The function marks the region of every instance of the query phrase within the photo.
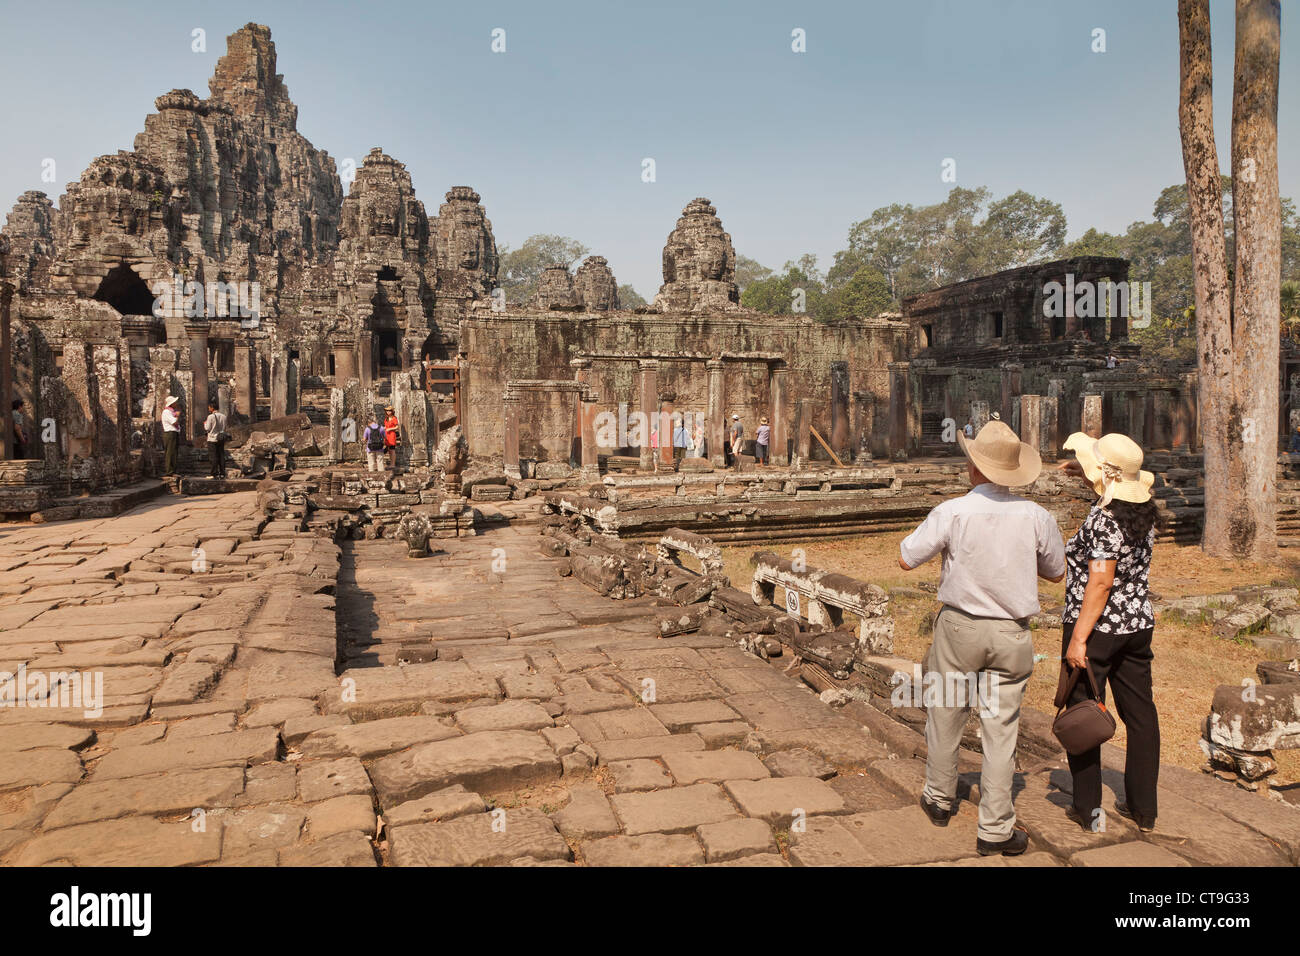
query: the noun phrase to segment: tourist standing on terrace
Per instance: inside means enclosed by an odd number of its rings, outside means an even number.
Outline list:
[[[1028,845],[1028,833],[1016,825],[1012,789],[1021,702],[1027,680],[1033,670],[1034,650],[1027,619],[1039,611],[1037,578],[1059,581],[1066,575],[1062,536],[1054,518],[1041,506],[1010,493],[1009,488],[1031,484],[1042,471],[1038,449],[1019,440],[1006,424],[995,419],[984,426],[972,442],[959,433],[957,440],[968,460],[969,494],[941,502],[900,546],[899,566],[908,571],[942,553],[942,566],[938,597],[943,606],[935,620],[932,644],[924,662],[927,692],[932,681],[942,688],[941,704],[927,707],[926,735],[927,749],[926,782],[920,803],[933,825],[946,827],[955,808],[958,777],[958,750],[969,708],[979,706],[983,760],[981,775],[977,851],[981,855],[1020,855]]]
[[[219,411],[217,403],[209,402],[208,409],[209,413],[204,423],[209,448],[210,462],[210,476],[215,479],[225,478],[224,454],[226,441],[230,438],[226,431],[227,423],[227,416]]]
[[[743,434],[743,428],[738,414],[733,414],[732,419],[732,424],[730,430],[730,443],[733,467],[739,468],[739,458],[741,453]]]
[[[366,451],[367,471],[373,473],[379,473],[382,469],[381,463],[386,443],[386,432],[378,423],[378,417],[372,409],[369,418],[369,423],[363,433],[362,440]]]
[[[766,417],[762,417],[756,432],[755,447],[757,464],[761,466],[767,464],[770,439],[770,426]]]
[[[164,477],[175,476],[179,437],[179,416],[174,407],[178,401],[178,397],[170,396],[166,399],[164,409],[161,416],[164,442]]]
[[[23,413],[24,401],[16,397],[12,402],[13,456],[14,460],[26,459],[27,455],[27,448],[29,440],[26,425],[25,417]]]
[[[1063,700],[1068,671],[1088,667],[1103,701],[1108,680],[1114,692],[1116,708],[1127,729],[1124,799],[1115,803],[1116,811],[1148,833],[1155,828],[1160,745],[1158,714],[1153,700],[1152,675],[1154,615],[1147,588],[1158,511],[1150,495],[1155,475],[1142,469],[1143,449],[1129,437],[1112,432],[1097,440],[1080,431],[1068,437],[1064,447],[1074,452],[1077,460],[1064,463],[1060,470],[1084,478],[1100,497],[1066,548],[1068,568],[1062,642],[1063,664],[1057,706],[1079,703],[1093,695],[1088,681],[1078,680],[1068,698]],[[1073,802],[1066,815],[1087,830],[1101,830],[1102,765],[1100,745],[1081,754],[1067,756],[1073,779]]]
[[[386,415],[384,423],[385,439],[385,445],[388,453],[389,467],[395,476],[397,469],[397,452],[400,439],[400,426],[393,407],[389,406],[385,408]]]

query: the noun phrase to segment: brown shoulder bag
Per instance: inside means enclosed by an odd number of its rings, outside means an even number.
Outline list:
[[[1103,702],[1094,678],[1089,667],[1074,668],[1069,680],[1058,691],[1055,702],[1058,712],[1052,726],[1053,734],[1070,755],[1079,755],[1099,746],[1111,738],[1117,729],[1115,721]],[[1087,672],[1088,681],[1093,697],[1067,707],[1063,706],[1069,698],[1083,671]]]

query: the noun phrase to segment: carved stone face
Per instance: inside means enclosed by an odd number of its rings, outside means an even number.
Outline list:
[[[726,251],[719,240],[711,240],[699,247],[696,253],[696,266],[700,277],[709,280],[722,280],[725,271],[726,261]]]
[[[457,251],[457,259],[459,267],[469,270],[476,270],[480,267],[482,244],[482,220],[475,210],[468,210],[457,215],[453,232],[453,242]]]

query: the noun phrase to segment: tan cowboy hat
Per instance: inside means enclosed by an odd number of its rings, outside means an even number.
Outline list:
[[[956,435],[959,446],[968,459],[988,478],[995,483],[1010,487],[1022,486],[1032,483],[1042,471],[1041,455],[1036,448],[1019,440],[1010,427],[1000,420],[990,420],[971,441],[960,431]]]
[[[763,416],[760,420],[760,424],[768,424],[768,418]]]
[[[1114,500],[1142,503],[1150,500],[1155,475],[1140,469],[1144,456],[1142,448],[1128,436],[1117,433],[1109,433],[1096,440],[1082,432],[1075,432],[1068,437],[1063,447],[1074,452],[1087,480],[1093,483],[1094,489],[1101,498],[1100,504],[1104,507]]]

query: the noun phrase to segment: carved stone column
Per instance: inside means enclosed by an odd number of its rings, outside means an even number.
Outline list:
[[[658,400],[658,361],[653,359],[642,359],[639,363],[639,381],[638,385],[639,399],[639,410],[644,416],[645,427],[640,448],[640,468],[647,471],[652,470],[654,466],[650,435],[657,426]],[[659,438],[662,445],[663,436]]]
[[[724,467],[726,462],[725,449],[726,439],[725,401],[724,391],[725,383],[724,364],[721,358],[705,362],[709,377],[708,402],[707,449],[711,463],[716,467]]]
[[[770,426],[770,449],[771,463],[775,466],[788,466],[790,458],[789,453],[787,380],[788,370],[783,364],[771,368],[769,374],[769,383],[771,399]]]

